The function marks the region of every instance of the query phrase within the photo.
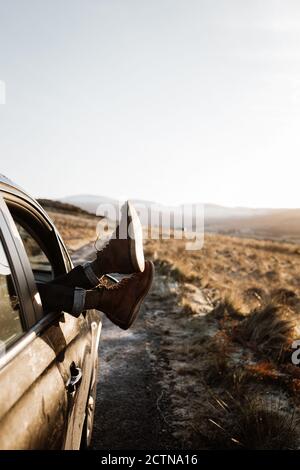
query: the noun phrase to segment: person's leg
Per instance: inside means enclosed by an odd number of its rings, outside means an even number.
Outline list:
[[[72,287],[63,285],[48,283],[37,283],[38,290],[41,298],[44,311],[47,313],[55,311],[65,311],[72,314],[76,316],[80,314],[84,309],[86,294],[87,291],[81,288]]]
[[[83,311],[87,309],[96,309],[101,311],[106,314],[111,321],[123,329],[127,329],[131,326],[138,314],[142,303],[148,292],[152,284],[154,272],[154,267],[152,262],[147,261],[143,272],[124,279],[121,282],[114,284],[110,287],[103,287],[91,290],[86,290],[81,288],[49,283],[45,284],[38,284],[38,289],[41,296],[43,307],[46,312],[55,311],[65,311],[77,317]]]
[[[53,279],[52,284],[61,284],[73,287],[81,287],[85,289],[90,289],[99,285],[99,279],[105,274],[110,273],[131,274],[137,272],[143,272],[145,264],[144,257],[143,248],[142,229],[140,221],[134,207],[128,202],[123,205],[121,216],[120,225],[118,225],[114,233],[108,242],[101,250],[96,252],[96,258],[90,263],[78,266],[66,274]]]
[[[68,273],[57,277],[52,280],[49,284],[58,285],[62,285],[72,287],[80,287],[84,289],[91,289],[99,285],[100,280],[93,271],[86,267],[89,265],[79,265],[74,268]]]

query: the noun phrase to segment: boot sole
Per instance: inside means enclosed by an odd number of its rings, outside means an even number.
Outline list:
[[[121,324],[123,323],[118,322],[118,326],[122,329],[125,330],[129,329],[136,319],[140,310],[141,305],[148,293],[152,285],[155,271],[153,263],[149,260],[150,268],[149,277],[148,282],[145,288],[142,292],[140,296],[139,296],[135,305],[133,308],[133,311],[129,320],[126,324]]]
[[[135,272],[143,272],[145,268],[145,263],[143,245],[143,235],[142,226],[138,215],[133,205],[128,201],[127,204],[128,230],[128,234],[130,241],[129,247],[130,253],[130,257],[134,273]]]

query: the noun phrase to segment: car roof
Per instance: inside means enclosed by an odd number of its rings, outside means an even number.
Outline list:
[[[53,224],[47,213],[45,211],[35,199],[31,196],[22,188],[4,175],[0,174],[0,193],[2,189],[3,190],[13,194],[22,198],[26,200],[36,207],[39,211],[43,213],[44,216],[50,224],[50,225],[54,225]]]
[[[4,184],[4,186],[8,186],[12,189],[14,189],[19,192],[20,191],[31,199],[32,199],[20,186],[16,184],[11,180],[4,175],[2,174],[0,174],[0,184],[1,188]]]

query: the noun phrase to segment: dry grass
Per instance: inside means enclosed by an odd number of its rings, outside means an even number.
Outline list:
[[[300,369],[291,363],[291,342],[298,336],[300,305],[300,253],[299,246],[287,243],[243,239],[221,235],[207,235],[203,250],[196,252],[185,252],[185,242],[180,240],[159,241],[146,240],[146,252],[155,262],[159,273],[168,285],[177,284],[176,292],[172,294],[175,302],[182,309],[173,320],[173,333],[169,334],[165,345],[173,375],[165,376],[177,416],[175,433],[187,447],[215,449],[290,449],[299,448],[300,438],[297,428],[299,416]],[[200,295],[207,299],[207,306],[201,300]],[[195,303],[195,289],[200,299]],[[177,383],[179,376],[184,378],[184,382]]]
[[[92,241],[96,240],[96,227],[99,220],[96,216],[91,215],[78,216],[71,214],[66,214],[59,212],[49,210],[48,213],[51,218],[54,222],[58,230],[66,244],[68,248],[71,252]]]
[[[203,250],[186,252],[184,240],[163,240],[158,242],[154,240],[146,240],[145,247],[147,254],[156,260],[175,271],[177,276],[185,282],[189,280],[200,285],[204,288],[209,288],[215,291],[218,296],[224,299],[238,294],[240,299],[249,292],[256,289],[270,292],[275,290],[282,289],[292,292],[298,297],[300,296],[300,250],[298,245],[268,241],[252,240],[213,234],[206,234]]]
[[[102,219],[83,210],[76,206],[66,203],[45,199],[39,199],[38,201],[54,222],[57,228],[68,248],[71,252],[78,249],[88,243],[95,240],[97,223]]]
[[[292,337],[294,329],[292,321],[287,318],[289,312],[285,308],[270,304],[252,312],[235,328],[234,334],[234,338],[243,344],[253,348],[257,352],[271,356],[274,360],[278,361],[283,357],[285,352],[289,349],[293,340]]]
[[[299,437],[298,426],[299,423],[295,413],[293,411],[281,409],[284,406],[280,401],[264,400],[257,398],[252,399],[247,397],[242,401],[238,401],[229,395],[224,400],[217,397],[213,397],[209,417],[207,417],[207,425],[203,428],[201,422],[203,418],[202,414],[199,415],[200,422],[196,428],[203,439],[203,433],[206,432],[206,439],[211,449],[275,450],[280,450],[297,449]]]
[[[202,251],[186,252],[184,240],[145,240],[145,255],[153,259],[157,267],[156,288],[150,296],[149,304],[153,310],[159,312],[155,320],[158,330],[161,352],[166,358],[167,366],[160,370],[162,386],[172,405],[172,417],[168,417],[168,423],[184,448],[229,449],[289,449],[300,448],[300,439],[297,426],[300,414],[300,369],[291,363],[291,342],[300,335],[299,321],[300,303],[300,247],[289,243],[244,239],[222,235],[207,234]],[[75,248],[94,239],[97,220],[91,216],[77,217],[73,215],[50,212],[70,248]]]

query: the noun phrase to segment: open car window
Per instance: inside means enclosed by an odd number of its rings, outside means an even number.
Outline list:
[[[48,282],[57,276],[64,274],[69,267],[62,253],[63,253],[59,240],[53,227],[41,213],[34,207],[24,201],[20,201],[16,198],[5,198],[5,201],[16,227],[23,244],[36,282]]]
[[[15,223],[22,241],[27,255],[36,281],[45,281],[49,280],[53,278],[53,268],[49,260],[49,259],[32,233],[31,233],[19,222],[15,220]]]

